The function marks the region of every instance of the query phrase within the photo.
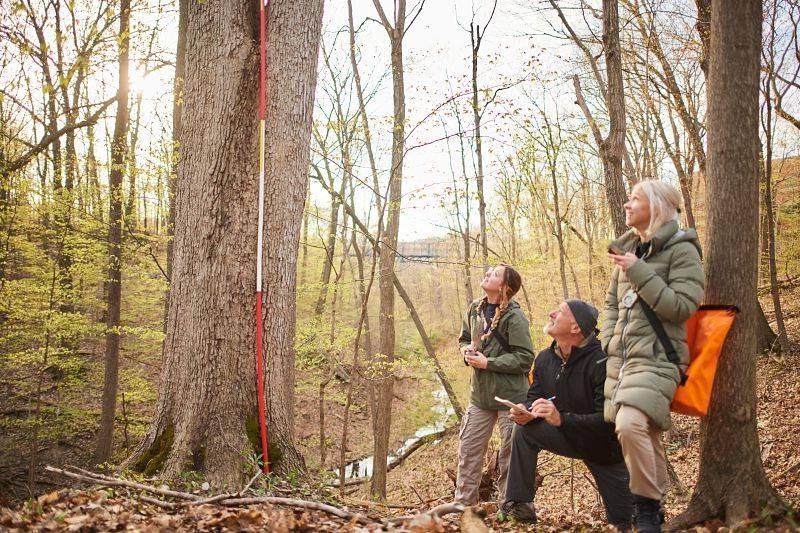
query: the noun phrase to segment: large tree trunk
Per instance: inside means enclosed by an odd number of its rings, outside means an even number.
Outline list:
[[[178,166],[173,274],[160,394],[155,417],[143,444],[129,462],[148,472],[162,467],[166,478],[190,468],[201,471],[214,486],[242,484],[246,467],[241,455],[250,453],[255,434],[248,444],[248,421],[255,421],[257,397],[255,385],[253,303],[257,230],[258,156],[257,114],[258,90],[258,3],[242,0],[226,2],[190,3],[188,12],[186,68],[181,156]],[[294,445],[293,424],[295,275],[300,223],[307,184],[310,133],[322,12],[322,0],[301,3],[274,0],[269,3],[267,49],[266,178],[264,250],[265,265],[264,350],[267,361],[266,393],[270,456],[278,471],[304,466]]]
[[[729,0],[723,9],[713,9],[712,19],[708,93],[708,185],[706,193],[708,224],[707,283],[706,302],[738,305],[741,311],[725,345],[716,377],[709,413],[702,423],[703,434],[698,482],[688,508],[672,525],[684,527],[712,517],[720,517],[731,525],[758,514],[763,506],[770,507],[781,501],[767,480],[761,463],[756,423],[755,369],[757,302],[755,297],[757,280],[759,191],[758,106],[759,61],[761,46],[761,1]]]
[[[112,449],[115,412],[118,383],[118,366],[120,342],[119,330],[121,305],[121,267],[122,255],[121,251],[123,218],[122,209],[123,170],[127,149],[128,109],[129,28],[130,12],[130,0],[122,0],[120,7],[120,27],[119,82],[117,94],[117,111],[113,136],[111,169],[109,181],[109,254],[107,324],[105,362],[105,369],[101,420],[95,455],[96,462],[105,462],[110,458]]]

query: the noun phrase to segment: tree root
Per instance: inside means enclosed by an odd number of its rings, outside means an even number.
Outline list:
[[[763,503],[758,517],[750,519],[743,517],[732,516],[730,509],[734,504],[729,501],[724,503],[716,510],[711,507],[707,501],[695,494],[690,501],[686,510],[665,524],[664,531],[671,531],[684,530],[713,519],[722,518],[732,530],[746,529],[767,517],[778,517],[792,511],[774,491],[770,490],[769,495]]]
[[[704,503],[699,501],[693,497],[686,510],[664,525],[664,530],[668,531],[684,530],[694,525],[713,518],[711,509]]]

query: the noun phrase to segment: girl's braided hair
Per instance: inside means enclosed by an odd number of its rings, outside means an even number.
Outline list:
[[[489,329],[481,336],[481,340],[484,340],[490,336],[492,331],[496,328],[500,320],[507,310],[511,298],[520,290],[522,283],[522,276],[511,266],[505,263],[501,263],[495,266],[500,266],[504,267],[503,283],[500,289],[500,303],[496,309]],[[488,302],[488,298],[485,294],[476,308],[476,316],[481,317]]]

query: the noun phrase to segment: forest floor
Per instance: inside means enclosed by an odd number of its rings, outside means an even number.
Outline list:
[[[60,476],[42,476],[40,487],[44,491],[33,501],[0,500],[0,530],[52,530],[93,531],[116,530],[157,531],[238,531],[242,530],[299,531],[326,531],[395,529],[413,531],[459,531],[462,527],[458,513],[438,520],[428,517],[389,526],[387,521],[402,515],[413,515],[452,501],[458,436],[453,428],[440,440],[424,445],[388,475],[387,500],[382,504],[370,503],[366,484],[340,499],[337,489],[326,488],[317,475],[337,462],[342,423],[338,398],[346,393],[346,384],[334,379],[327,390],[326,414],[329,449],[323,469],[319,463],[318,390],[309,376],[306,382],[301,378],[297,403],[297,432],[303,452],[317,481],[256,483],[257,492],[328,503],[361,515],[368,525],[337,517],[323,511],[267,504],[233,507],[214,504],[184,506],[166,511],[142,500],[140,492],[75,483]],[[800,347],[796,345],[790,352],[779,356],[766,354],[757,356],[758,428],[762,460],[768,479],[794,511],[773,524],[768,517],[743,525],[743,530],[797,531],[800,524],[800,392]],[[603,507],[584,464],[544,453],[540,459],[542,483],[535,500],[540,522],[532,527],[495,521],[496,504],[486,501],[477,510],[492,531],[606,531]],[[667,441],[668,456],[683,487],[672,485],[666,505],[668,518],[679,514],[687,504],[699,470],[699,420],[677,415]],[[392,442],[396,446],[417,427],[429,423],[436,416],[429,412],[435,385],[427,376],[409,374],[396,385],[395,412],[409,414],[393,427]],[[90,436],[78,431],[73,438],[51,441],[44,440],[40,458],[56,466],[71,464],[90,468]],[[372,445],[366,395],[362,390],[356,400],[347,456],[350,460],[368,454]],[[18,435],[6,431],[0,437],[5,459],[0,461],[0,486],[11,473],[24,481],[25,433],[21,428]],[[788,287],[783,295],[790,336],[800,339],[800,287]],[[711,522],[695,531],[724,531],[719,522]],[[209,495],[195,482],[184,487],[203,496]],[[130,417],[144,416],[134,411]]]

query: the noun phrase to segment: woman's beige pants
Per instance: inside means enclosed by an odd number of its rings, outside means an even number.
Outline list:
[[[647,415],[634,407],[623,405],[618,411],[615,422],[617,436],[622,448],[624,458],[630,477],[630,485],[631,493],[660,501],[667,488],[668,480],[666,457],[661,438],[663,432],[654,426]]]
[[[464,417],[459,437],[458,462],[458,468],[456,484],[455,501],[467,505],[472,505],[478,503],[479,497],[478,491],[481,479],[484,457],[495,425],[497,423],[501,438],[498,462],[499,476],[497,482],[499,494],[499,502],[503,502],[505,493],[508,468],[511,452],[511,440],[514,423],[508,418],[508,410],[485,410],[470,403]]]

